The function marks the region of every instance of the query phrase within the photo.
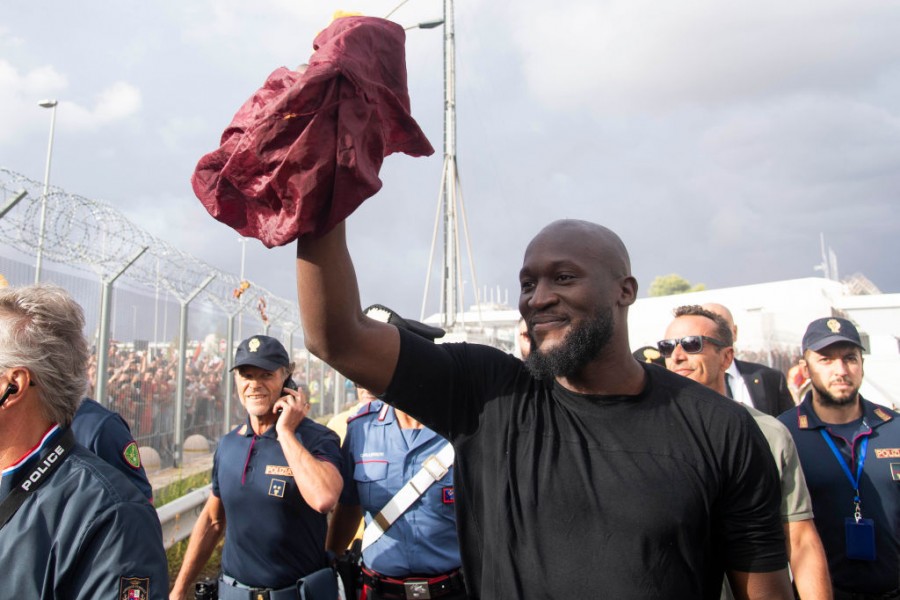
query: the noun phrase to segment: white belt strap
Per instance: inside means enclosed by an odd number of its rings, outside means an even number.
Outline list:
[[[455,456],[454,449],[450,443],[446,443],[439,451],[425,460],[422,467],[388,502],[366,527],[363,534],[362,550],[364,550],[380,538],[391,526],[434,482],[443,478],[452,466]]]

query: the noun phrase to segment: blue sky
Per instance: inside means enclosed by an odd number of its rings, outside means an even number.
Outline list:
[[[694,0],[667,5],[645,0],[540,2],[529,0],[458,0],[456,6],[458,137],[459,169],[479,287],[498,289],[515,304],[522,252],[529,239],[546,223],[565,216],[601,222],[619,233],[631,251],[633,267],[644,293],[654,276],[674,272],[713,288],[817,275],[820,233],[837,255],[841,274],[863,273],[885,292],[899,292],[900,116],[900,3],[816,1],[734,3]],[[213,149],[234,112],[276,67],[306,62],[313,38],[338,8],[384,17],[398,2],[174,1],[139,3],[104,0],[27,2],[8,0],[0,16],[0,165],[39,181],[43,176],[49,117],[37,100],[59,99],[51,182],[69,192],[107,201],[155,235],[226,271],[240,270],[238,235],[208,216],[191,192],[189,178],[199,157]],[[428,159],[389,156],[382,171],[384,188],[349,219],[349,228],[364,304],[380,302],[410,315],[420,310],[440,181],[443,93],[441,29],[408,31],[407,57],[413,113],[438,152]],[[288,299],[294,295],[293,248],[270,250],[253,241],[247,248],[247,275]],[[443,16],[442,1],[409,0],[391,18],[406,26]],[[430,291],[428,313],[437,309],[437,287]],[[470,272],[466,264],[467,305],[472,301]]]

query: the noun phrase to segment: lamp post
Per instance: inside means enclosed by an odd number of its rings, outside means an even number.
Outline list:
[[[46,162],[40,215],[38,242],[35,269],[35,284],[40,283],[42,264],[42,259],[45,230],[47,203],[47,197],[49,190],[49,180],[55,124],[56,112],[58,101],[51,99],[40,101],[39,107],[52,109],[51,116],[51,122]]]

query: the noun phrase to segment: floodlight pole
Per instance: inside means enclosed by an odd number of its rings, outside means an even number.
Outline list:
[[[58,100],[49,100],[40,101],[39,106],[43,108],[51,108],[51,122],[45,170],[39,225],[38,241],[35,268],[35,284],[40,283],[42,264],[42,260],[46,221],[47,197],[49,190],[49,181],[55,125],[56,111]]]

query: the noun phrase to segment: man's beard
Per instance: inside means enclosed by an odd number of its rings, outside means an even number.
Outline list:
[[[850,405],[855,404],[858,398],[859,389],[857,388],[845,398],[836,398],[825,389],[820,387],[813,381],[811,381],[812,386],[818,394],[818,400],[820,405],[827,408],[838,408]]]
[[[526,367],[536,379],[549,379],[557,377],[571,377],[593,360],[608,343],[612,336],[613,329],[611,308],[603,308],[592,318],[574,327],[557,346],[545,352],[540,351],[529,326],[528,335],[531,345],[531,351],[525,362]]]

